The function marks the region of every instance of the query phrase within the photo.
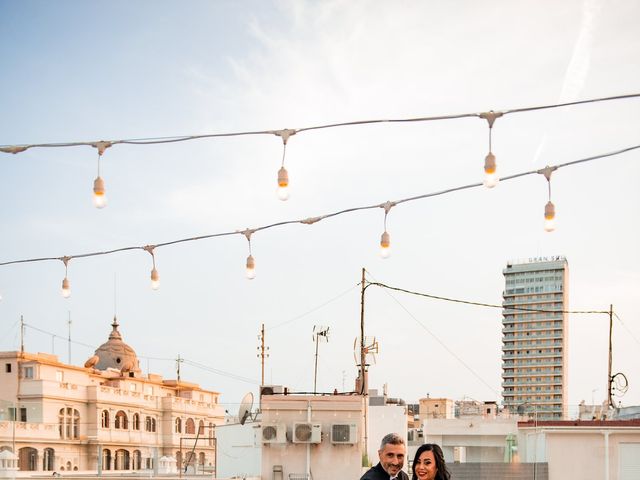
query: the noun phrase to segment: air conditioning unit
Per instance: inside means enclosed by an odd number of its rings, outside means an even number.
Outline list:
[[[331,442],[334,444],[355,444],[358,442],[357,429],[357,425],[354,423],[336,423],[331,425]]]
[[[279,423],[263,423],[261,426],[261,433],[262,443],[268,444],[269,443],[286,443],[286,425]]]
[[[293,423],[293,428],[292,437],[294,443],[321,443],[321,424],[304,422]]]
[[[285,389],[282,385],[264,385],[260,387],[260,395],[262,396],[266,395],[283,394]]]

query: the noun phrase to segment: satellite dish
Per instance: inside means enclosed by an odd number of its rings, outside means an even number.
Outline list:
[[[521,404],[517,406],[517,414],[522,415],[525,413],[525,405],[523,404]]]
[[[247,419],[251,417],[251,411],[253,404],[253,392],[248,392],[243,398],[240,405],[238,413],[239,423],[242,425],[244,425]]]

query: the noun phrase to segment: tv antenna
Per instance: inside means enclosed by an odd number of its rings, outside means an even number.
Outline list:
[[[251,415],[251,411],[253,404],[253,392],[249,392],[245,394],[241,402],[238,412],[238,417],[240,425],[244,425],[247,419],[253,419]]]
[[[314,381],[314,391],[313,389],[314,396],[317,392],[317,380],[318,358],[318,346],[321,339],[328,342],[329,332],[330,327],[326,326],[314,326],[313,331],[313,340],[316,344],[315,351],[315,358]]]
[[[362,367],[361,362],[363,358],[365,362],[365,367],[376,363],[376,357],[375,355],[379,353],[379,344],[375,336],[365,336],[363,343],[360,337],[356,337],[354,341],[354,358],[356,366]]]

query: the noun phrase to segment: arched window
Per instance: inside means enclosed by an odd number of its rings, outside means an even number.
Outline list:
[[[55,453],[54,449],[50,448],[45,448],[43,452],[43,471],[53,471],[54,469],[54,465]]]
[[[188,434],[195,434],[195,423],[193,419],[192,418],[188,418],[185,424],[185,433]]]
[[[122,449],[120,449],[115,451],[115,465],[114,470],[130,470],[130,460],[129,451]]]
[[[201,467],[204,467],[205,465],[206,459],[204,451],[199,453],[198,462]]]
[[[69,407],[60,409],[59,414],[59,430],[60,438],[67,439],[79,439],[79,430],[80,416],[78,410]]]
[[[116,413],[114,423],[114,427],[117,429],[121,429],[128,430],[128,419],[126,413],[121,410]]]
[[[102,469],[105,470],[111,470],[111,453],[110,449],[103,449],[102,458]]]
[[[19,463],[18,465],[20,471],[36,471],[38,467],[38,453],[35,448],[27,447],[23,447],[18,450]]]
[[[182,421],[180,417],[177,417],[175,420],[175,433],[182,433]]]
[[[132,421],[132,426],[133,430],[140,430],[140,417],[138,413],[134,413]]]
[[[145,431],[151,432],[155,432],[156,430],[156,421],[153,417],[146,416],[145,419]]]
[[[107,410],[103,410],[101,414],[101,427],[104,428],[109,428],[110,426],[110,420],[109,411]]]
[[[201,420],[199,422],[198,433],[199,437],[200,436],[204,435],[205,432],[204,431],[205,429],[204,422],[205,421]]]
[[[132,467],[131,465],[132,470],[140,470],[142,467],[141,457],[141,453],[140,450],[134,450],[133,452],[132,463]]]

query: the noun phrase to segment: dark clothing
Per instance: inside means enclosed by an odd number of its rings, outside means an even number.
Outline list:
[[[390,475],[385,471],[380,463],[370,469],[362,476],[360,480],[390,480]],[[409,480],[408,476],[405,472],[401,470],[397,475],[397,480]]]

